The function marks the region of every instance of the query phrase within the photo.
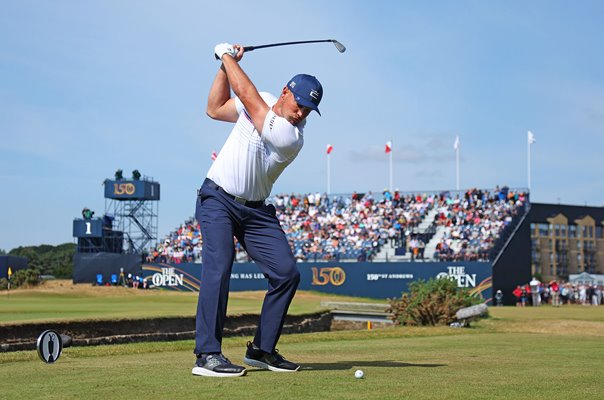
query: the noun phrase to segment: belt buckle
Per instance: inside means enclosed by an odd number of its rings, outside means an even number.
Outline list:
[[[234,200],[238,203],[244,205],[246,204],[247,200],[243,198],[236,196],[234,196]]]

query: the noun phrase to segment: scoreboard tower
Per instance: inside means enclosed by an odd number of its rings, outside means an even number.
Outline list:
[[[77,253],[113,253],[144,254],[147,247],[157,241],[158,223],[158,202],[160,198],[160,184],[146,177],[142,179],[128,179],[104,180],[105,213],[102,218],[93,218],[91,214],[87,217],[73,219],[73,236],[77,238]]]
[[[156,242],[158,233],[158,205],[160,198],[160,185],[151,178],[145,177],[139,180],[132,179],[112,180],[104,180],[105,210],[105,215],[114,219],[114,229],[123,232],[124,238],[124,252],[143,254],[151,243]]]

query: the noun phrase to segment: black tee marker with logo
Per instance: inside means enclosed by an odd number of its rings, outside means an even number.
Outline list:
[[[63,340],[60,334],[55,331],[51,330],[46,330],[38,337],[37,344],[37,349],[40,359],[46,363],[53,363],[57,361],[61,354],[63,349]]]

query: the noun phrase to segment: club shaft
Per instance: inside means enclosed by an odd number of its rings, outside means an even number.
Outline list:
[[[326,40],[319,40],[301,41],[287,42],[270,44],[254,46],[245,46],[244,49],[246,51],[251,51],[257,49],[271,47],[290,45],[303,44],[314,43],[329,42],[333,42],[332,38]]]

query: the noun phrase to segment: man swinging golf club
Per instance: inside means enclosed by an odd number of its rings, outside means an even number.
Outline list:
[[[313,110],[319,113],[318,107],[323,94],[322,86],[315,77],[303,74],[294,76],[281,91],[278,99],[269,93],[259,92],[239,65],[245,51],[242,46],[224,43],[215,46],[215,57],[223,62],[211,87],[208,99],[207,113],[211,118],[235,124],[223,147],[211,167],[198,193],[196,208],[196,218],[200,225],[203,240],[201,284],[197,307],[195,352],[197,359],[192,374],[219,377],[243,376],[246,372],[245,367],[232,364],[222,353],[221,345],[228,300],[230,276],[235,253],[233,235],[268,279],[268,290],[265,296],[259,323],[253,341],[248,343],[244,361],[247,365],[282,372],[291,372],[299,370],[299,365],[286,360],[276,349],[288,309],[296,291],[300,277],[291,249],[277,218],[274,206],[265,203],[274,183],[283,171],[295,158],[303,146],[303,131],[307,117]],[[237,97],[231,97],[231,88]]]

